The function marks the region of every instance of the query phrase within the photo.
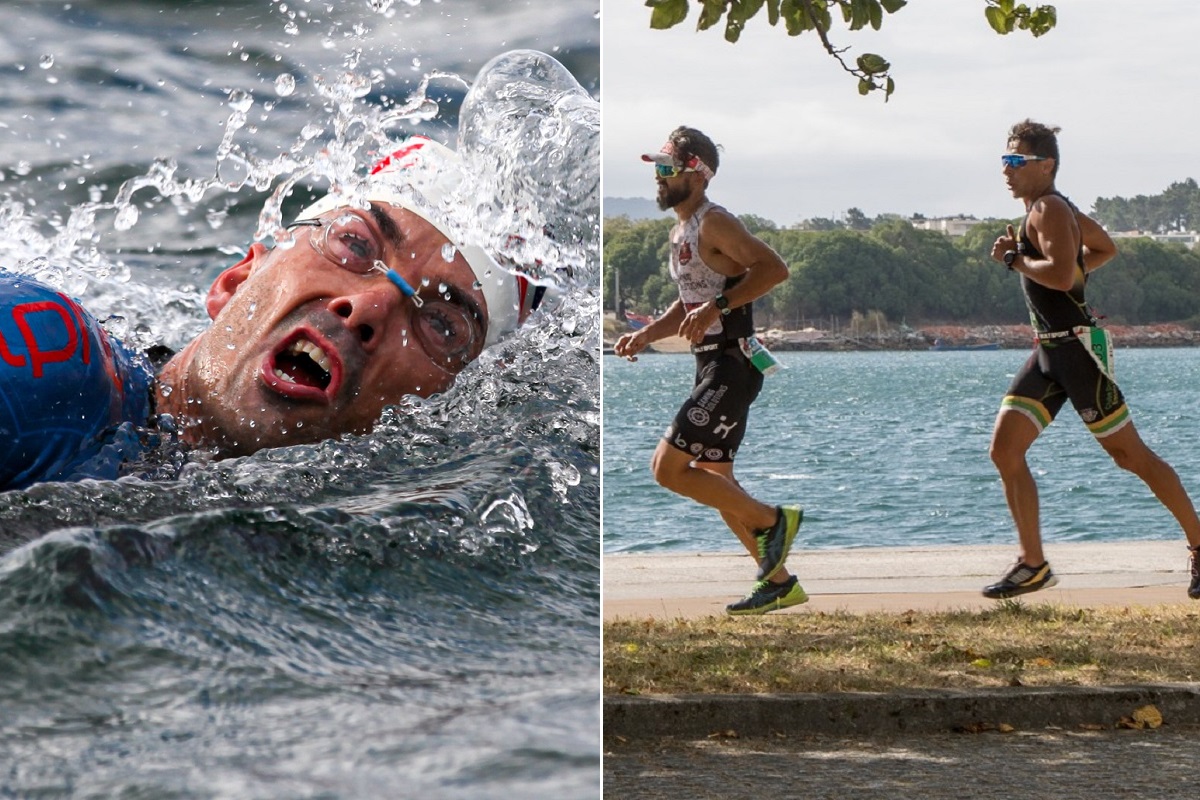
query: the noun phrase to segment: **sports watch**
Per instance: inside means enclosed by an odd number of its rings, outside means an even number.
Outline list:
[[[729,301],[722,293],[718,293],[714,299],[714,303],[716,307],[720,311],[722,315],[729,315],[732,310],[729,306]]]
[[[1012,271],[1014,263],[1018,255],[1024,256],[1025,252],[1025,247],[1023,242],[1018,242],[1016,248],[1017,249],[1006,251],[1003,256],[1003,263]]]

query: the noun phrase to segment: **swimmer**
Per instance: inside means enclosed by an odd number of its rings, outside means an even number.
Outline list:
[[[121,465],[140,452],[139,432],[158,424],[189,446],[212,448],[220,457],[245,455],[263,449],[370,431],[384,409],[410,395],[426,397],[446,390],[465,366],[526,320],[548,288],[504,267],[482,248],[456,242],[437,210],[439,200],[463,177],[457,152],[423,137],[413,137],[374,167],[361,193],[352,200],[331,194],[302,211],[288,227],[293,240],[270,249],[259,241],[214,280],[204,303],[212,324],[177,353],[148,355],[129,350],[71,298],[29,278],[0,272],[0,490],[22,488],[41,481],[118,477]]]

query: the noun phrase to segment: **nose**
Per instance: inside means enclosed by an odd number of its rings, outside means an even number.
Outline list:
[[[328,309],[342,319],[344,326],[355,334],[366,352],[371,353],[386,339],[391,329],[401,324],[399,320],[402,310],[402,304],[409,301],[387,281],[372,281],[372,285],[331,299],[327,305]]]

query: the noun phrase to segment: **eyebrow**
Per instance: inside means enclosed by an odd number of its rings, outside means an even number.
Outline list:
[[[442,299],[444,293],[450,295],[448,302],[465,307],[468,311],[479,323],[485,334],[488,323],[487,318],[478,302],[470,295],[459,287],[454,285],[447,284],[446,292],[433,291],[432,295]],[[383,207],[372,201],[369,211],[373,218],[379,226],[383,235],[394,248],[399,249],[404,241],[404,235],[393,218],[384,211]],[[418,295],[425,295],[430,294],[426,285],[417,290]]]
[[[404,241],[403,233],[392,217],[385,212],[381,205],[371,202],[369,212],[381,231],[384,237],[393,248],[399,249]]]

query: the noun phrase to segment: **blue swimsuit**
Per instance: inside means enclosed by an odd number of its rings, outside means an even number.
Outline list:
[[[39,481],[117,478],[122,464],[140,451],[138,428],[145,426],[152,412],[150,394],[154,373],[146,357],[130,350],[108,335],[93,317],[67,296],[31,279],[0,271],[0,490],[22,488]]]

